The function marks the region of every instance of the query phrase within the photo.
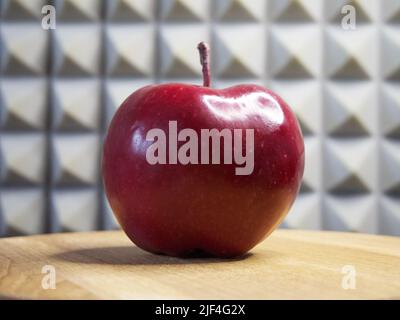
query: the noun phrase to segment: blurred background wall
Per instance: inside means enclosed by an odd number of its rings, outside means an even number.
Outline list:
[[[201,39],[210,42],[212,48],[213,86],[222,87],[244,82],[261,83],[283,96],[296,112],[304,133],[306,145],[306,169],[301,193],[283,225],[292,228],[337,230],[400,235],[400,0],[366,0],[362,1],[326,0],[68,0],[54,1],[32,0],[0,0],[0,236],[117,228],[102,190],[99,164],[101,145],[108,122],[123,99],[135,89],[150,83],[177,81],[201,84],[199,60],[195,46]],[[56,28],[48,31],[42,28],[42,7],[48,3],[56,8]],[[344,5],[351,5],[356,11],[356,29],[348,30],[342,26]]]

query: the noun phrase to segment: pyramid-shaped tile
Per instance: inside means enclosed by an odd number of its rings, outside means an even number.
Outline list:
[[[379,223],[380,233],[388,235],[396,236],[400,236],[400,231],[399,227],[400,223],[400,199],[391,197],[382,197],[380,202],[380,206]]]
[[[39,185],[44,182],[45,178],[46,162],[45,156],[46,152],[46,141],[43,134],[2,134],[0,140],[0,147],[2,156],[1,163],[2,178],[3,184],[12,185]]]
[[[376,181],[377,149],[374,139],[364,138],[362,139],[345,139],[341,140],[327,139],[325,143],[323,164],[324,182],[325,188],[332,193],[337,194],[351,194],[368,193],[376,188]]]
[[[379,2],[382,3],[381,7],[383,19],[386,22],[390,24],[399,24],[400,22],[400,2],[397,0],[384,0]]]
[[[152,75],[154,62],[154,29],[150,26],[109,26],[106,33],[107,63],[106,69],[108,74],[114,76],[131,76],[147,77]]]
[[[382,72],[384,78],[390,81],[400,81],[400,27],[387,27],[382,29],[382,33],[381,42],[382,44],[381,51]]]
[[[400,138],[400,84],[396,84],[386,84],[382,86],[382,93],[381,110],[380,108],[381,129],[383,134],[390,138]]]
[[[100,82],[96,80],[77,80],[57,80],[53,85],[53,117],[53,128],[57,130],[74,131],[85,130],[83,131],[95,130],[99,127],[101,118],[100,87]]]
[[[312,26],[281,26],[272,28],[270,40],[270,60],[269,62],[270,72],[273,77],[280,79],[295,79],[316,77],[320,73],[321,65],[321,45],[319,39],[320,30]]]
[[[161,75],[164,77],[178,78],[191,77],[197,77],[201,75],[201,68],[198,56],[197,45],[199,42],[208,40],[208,33],[206,28],[202,26],[193,25],[183,28],[180,26],[164,26],[161,31],[161,50],[160,54],[161,64]]]
[[[346,6],[350,6],[354,8],[356,20],[356,24],[363,24],[372,22],[373,20],[377,18],[378,6],[380,1],[370,0],[337,0],[333,1],[325,1],[325,15],[328,21],[338,26],[341,26],[342,20],[349,12]]]
[[[263,79],[255,78],[248,78],[240,79],[240,84],[238,84],[238,80],[233,78],[231,79],[216,79],[213,86],[215,85],[215,87],[220,88],[227,88],[235,86],[242,84],[254,84],[262,86],[265,86],[265,82]]]
[[[2,213],[2,229],[6,236],[15,236],[28,235],[42,233],[46,231],[45,199],[43,190],[34,188],[35,189],[31,189],[20,189],[14,190],[3,189],[0,195],[0,205]]]
[[[308,188],[311,191],[317,191],[321,189],[322,180],[321,161],[321,143],[319,139],[314,137],[305,137],[305,166],[303,178],[303,191],[307,191]]]
[[[231,22],[251,22],[262,21],[265,11],[265,7],[266,1],[262,0],[220,0],[215,2],[215,16],[217,20]]]
[[[48,54],[48,38],[49,33],[41,28],[40,24],[35,22],[31,24],[3,24],[1,27],[1,43],[3,47],[2,59],[3,69],[6,74],[13,75],[34,75],[36,76],[45,74],[47,69],[46,62]]]
[[[115,230],[120,229],[120,227],[118,222],[116,219],[115,215],[114,215],[107,199],[106,198],[105,194],[103,198],[104,225],[104,229],[109,230]]]
[[[162,19],[172,21],[195,21],[204,21],[207,19],[209,7],[209,0],[198,0],[194,1],[190,0],[165,0],[160,2],[161,8],[161,15]]]
[[[98,195],[96,189],[85,189],[81,190],[62,190],[52,192],[51,202],[52,210],[55,222],[55,231],[60,232],[60,231],[73,232],[87,231],[96,230],[98,227]]]
[[[0,12],[5,20],[11,20],[15,21],[16,20],[20,21],[33,20],[37,20],[42,17],[41,12],[42,7],[46,5],[49,1],[41,0],[2,0],[2,3],[0,3]]]
[[[106,121],[107,125],[108,125],[116,111],[125,100],[136,90],[148,85],[148,82],[145,80],[130,80],[112,79],[114,80],[109,79],[106,83],[106,89],[105,96],[106,102]]]
[[[324,229],[342,231],[369,233],[376,233],[378,230],[378,216],[377,212],[378,208],[375,197],[372,195],[367,195],[363,196],[345,196],[341,197],[337,196],[326,196],[324,203]]]
[[[314,192],[314,191],[310,185],[303,179],[299,190],[299,194],[308,194]]]
[[[22,79],[11,79],[3,80],[0,84],[0,94],[1,104],[0,110],[1,128],[12,131],[19,130],[39,130],[45,128],[47,115],[47,85],[45,80],[40,78],[34,79],[24,78]]]
[[[336,80],[345,80],[349,79],[362,80],[367,80],[375,75],[377,67],[377,50],[374,44],[376,39],[376,29],[372,27],[358,27],[356,32],[350,32],[342,29],[332,28],[327,32],[325,52],[325,68],[328,76]]]
[[[385,141],[381,144],[380,161],[380,175],[381,187],[384,192],[390,195],[400,196],[400,141]]]
[[[322,226],[320,197],[316,194],[303,194],[298,196],[293,206],[284,221],[287,228],[301,229],[314,230],[319,230]]]
[[[0,237],[6,237],[7,235],[6,231],[6,227],[2,213],[2,206],[1,201],[2,203],[1,195],[0,193]]]
[[[53,57],[54,69],[55,73],[68,76],[84,76],[97,75],[99,71],[101,46],[101,34],[99,26],[95,25],[59,25],[55,31],[55,48]]]
[[[5,68],[6,68],[7,60],[5,43],[2,37],[2,33],[3,35],[1,24],[0,27],[0,73],[4,72]]]
[[[55,1],[57,16],[61,21],[98,21],[101,16],[101,9],[102,1],[94,0],[84,0],[86,1],[78,0],[53,0]]]
[[[299,122],[304,136],[308,136],[320,132],[321,127],[320,123],[321,115],[321,87],[317,82],[304,80],[306,81],[273,81],[270,87],[282,97],[295,113]]]
[[[115,0],[113,1],[107,1],[106,17],[111,20],[117,21],[142,22],[148,21],[152,19],[154,10],[155,1],[151,0]]]
[[[366,136],[370,135],[375,131],[376,113],[376,108],[377,94],[373,83],[342,83],[334,82],[328,84],[326,90],[324,108],[324,128],[329,135],[337,137],[362,136]]]
[[[95,184],[98,180],[99,160],[99,138],[93,134],[83,134],[79,135],[58,135],[53,137],[52,142],[52,158],[53,162],[52,167],[52,179],[54,184],[61,185],[82,186]]]
[[[305,22],[308,23],[319,20],[321,18],[322,8],[322,1],[318,0],[271,0],[269,9],[270,9],[273,21],[285,23],[301,23]]]
[[[222,78],[236,78],[240,77],[247,78],[256,78],[262,76],[265,66],[265,50],[264,41],[262,41],[266,36],[263,29],[259,26],[255,25],[248,25],[244,26],[234,25],[236,26],[222,27],[217,28],[215,34],[215,48],[211,48],[215,51],[216,57],[217,74]],[[232,41],[233,37],[237,40]]]

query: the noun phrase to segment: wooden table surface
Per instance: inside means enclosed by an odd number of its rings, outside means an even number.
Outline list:
[[[288,230],[277,230],[266,240],[245,256],[235,260],[205,259],[181,259],[150,254],[135,247],[122,232],[118,231],[45,235],[26,237],[5,238],[0,240],[0,296],[4,298],[99,299],[278,299],[400,299],[400,238],[333,232],[312,232]],[[48,289],[51,279],[55,279],[55,289]]]

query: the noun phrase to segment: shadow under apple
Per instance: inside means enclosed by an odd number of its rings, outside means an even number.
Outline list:
[[[149,253],[135,246],[115,246],[113,247],[101,247],[84,249],[72,250],[59,253],[53,256],[56,259],[69,262],[83,264],[97,264],[120,265],[178,265],[193,264],[216,263],[226,263],[250,259],[254,255],[250,252],[238,257],[227,259],[222,259],[208,256],[203,252],[199,251],[195,251],[182,258],[174,257],[158,254]]]

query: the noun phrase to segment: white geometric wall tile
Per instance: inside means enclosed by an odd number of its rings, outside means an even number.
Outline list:
[[[198,57],[197,56],[197,44],[201,41],[209,41],[208,37],[207,28],[201,25],[191,25],[184,28],[178,25],[165,26],[160,29],[160,47],[160,55],[161,63],[160,72],[162,76],[174,78],[179,77],[196,77],[201,74],[201,69]]]
[[[106,18],[112,21],[135,22],[143,22],[151,20],[153,18],[154,8],[154,0],[115,0],[106,2],[107,7],[106,14]]]
[[[235,86],[239,85],[238,84],[238,83],[234,78],[229,80],[230,79],[221,79],[217,78],[211,83],[212,87],[219,89],[227,88]],[[258,85],[265,86],[265,81],[261,78],[244,78],[240,80],[240,84],[254,84]],[[191,83],[200,84],[201,80],[200,77],[197,83],[196,80],[190,79],[187,80],[191,82]]]
[[[139,80],[123,79],[125,80],[118,79],[113,80],[108,80],[105,85],[106,112],[106,122],[107,127],[117,109],[128,96],[135,91],[140,88],[148,84],[145,80]]]
[[[101,30],[99,25],[91,24],[76,24],[72,25],[62,24],[58,24],[54,34],[53,68],[55,73],[60,75],[87,76],[92,76],[98,74],[100,68],[101,46]]]
[[[0,211],[2,214],[3,225],[1,229],[7,235],[27,235],[41,233],[46,231],[45,199],[43,190],[39,189],[25,189],[2,189],[0,195]]]
[[[393,138],[400,138],[400,83],[387,83],[382,86],[382,98],[380,108],[381,118],[381,129],[383,134],[388,137]]]
[[[56,6],[57,18],[63,21],[96,21],[100,19],[102,1],[96,0],[54,0]]]
[[[377,17],[379,10],[379,1],[373,0],[335,0],[333,1],[325,1],[325,11],[327,20],[331,22],[336,24],[341,23],[342,19],[348,12],[347,10],[342,10],[343,8],[346,9],[344,6],[349,5],[355,8],[356,15],[356,19],[357,23],[368,23],[377,19]]]
[[[381,187],[382,191],[388,194],[400,196],[400,140],[396,141],[383,141],[381,145],[380,156],[380,167]]]
[[[263,0],[220,0],[218,1],[214,1],[215,7],[214,15],[216,19],[223,22],[227,21],[244,22],[254,22],[261,21],[264,17],[266,9],[265,9],[267,1]]]
[[[310,22],[317,21],[321,19],[322,11],[322,0],[270,0],[270,4],[269,8],[271,13],[271,17],[273,21],[285,23],[297,23]]]
[[[48,112],[47,91],[47,84],[45,79],[37,78],[20,78],[16,79],[4,79],[0,84],[0,97],[1,101],[0,112],[0,128],[7,130],[36,130],[45,129],[46,121]]]
[[[297,199],[293,206],[291,214],[286,217],[284,221],[283,226],[289,228],[304,229],[313,230],[317,230],[321,229],[322,225],[321,208],[319,195],[310,193],[311,194],[301,194]]]
[[[0,4],[0,10],[2,17],[6,20],[19,20],[23,21],[30,20],[37,20],[42,17],[41,10],[44,5],[48,4],[48,1],[44,0],[2,0]]]
[[[355,32],[350,32],[340,28],[332,27],[327,30],[325,43],[326,47],[324,59],[326,72],[328,76],[336,80],[351,79],[365,80],[375,76],[377,68],[377,50],[375,45],[370,45],[376,42],[376,29],[370,26],[358,26]]]
[[[39,185],[44,182],[46,165],[46,139],[44,134],[19,134],[2,134],[0,138],[0,152],[2,155],[0,171],[1,172],[0,181],[6,185],[20,185],[24,186]]]
[[[305,137],[305,161],[307,164],[305,167],[301,189],[301,193],[310,192],[315,192],[321,189],[322,180],[321,157],[321,144],[318,138],[310,136],[311,137]]]
[[[311,80],[303,80],[301,81],[272,81],[270,84],[271,89],[279,93],[284,100],[289,104],[296,115],[299,122],[304,136],[312,135],[321,131],[321,103],[322,101],[321,86],[317,81]]]
[[[103,192],[99,167],[102,141],[113,114],[130,93],[148,84],[176,81],[201,85],[201,67],[196,46],[199,41],[209,41],[211,48],[212,87],[223,88],[243,83],[254,83],[268,87],[278,93],[295,111],[305,137],[305,171],[300,193],[282,226],[293,228],[346,230],[400,235],[400,0],[121,0],[0,0],[0,236],[46,232],[119,228]],[[56,5],[57,21],[56,30],[43,30],[41,26],[41,7],[47,4]],[[342,29],[342,19],[348,12],[342,12],[344,4],[356,8],[356,30]]]
[[[104,210],[104,215],[105,213],[104,220],[104,228],[108,230],[112,229],[110,230],[120,229],[120,227],[118,221],[117,221],[115,216],[113,213],[108,201],[107,200],[105,196],[106,195],[103,195],[102,202]]]
[[[101,95],[101,91],[100,82],[97,80],[83,80],[70,79],[66,80],[56,80],[53,85],[52,104],[53,108],[52,112],[53,126],[55,130],[71,131],[88,130],[95,130],[99,127],[101,115],[101,105],[100,101]]]
[[[400,231],[399,227],[400,223],[400,198],[387,197],[383,196],[380,203],[380,218],[379,216],[380,224],[379,222],[380,229],[380,233],[396,236],[400,236]]]
[[[62,186],[65,185],[93,185],[97,183],[99,178],[99,139],[97,135],[91,134],[82,134],[78,135],[57,135],[52,138],[52,150],[53,154],[52,173],[53,184]]]
[[[204,21],[207,19],[209,10],[209,0],[195,0],[197,1],[189,0],[166,0],[160,2],[161,10],[161,17],[163,20],[174,21],[188,21],[186,22],[195,21]]]
[[[383,20],[389,23],[399,23],[400,21],[400,1],[396,0],[381,0],[381,7]]]
[[[386,27],[382,29],[382,34],[381,38],[382,46],[381,57],[382,69],[383,77],[389,80],[395,80],[400,81],[400,26],[395,27]]]
[[[40,23],[19,24],[12,22],[8,23],[4,23],[1,28],[1,34],[3,50],[2,57],[3,70],[6,74],[15,75],[34,75],[39,76],[45,74],[47,67],[47,63],[49,40],[49,33],[42,29]]]
[[[96,229],[98,225],[98,210],[97,189],[77,189],[73,190],[54,191],[52,194],[51,204],[53,216],[55,220],[55,231],[72,231],[76,232],[83,231],[88,231]]]
[[[333,230],[354,232],[375,233],[378,231],[377,225],[378,225],[377,207],[376,198],[372,195],[361,195],[359,196],[326,196],[324,203],[324,217],[323,219],[325,228]]]
[[[150,41],[154,36],[154,28],[146,25],[130,26],[122,25],[108,26],[106,33],[107,61],[106,72],[111,76],[147,77],[153,75],[154,55],[154,41]]]
[[[321,66],[321,54],[322,50],[321,43],[321,33],[319,29],[312,25],[296,26],[283,25],[281,26],[275,26],[271,29],[269,49],[270,47],[270,60],[269,62],[270,74],[276,78],[286,79],[307,78],[316,77],[320,74]]]
[[[358,82],[351,83],[343,82],[329,82],[326,87],[324,115],[324,127],[327,134],[337,137],[344,137],[363,136],[370,135],[376,131],[376,122],[377,117],[376,112],[376,107],[377,97],[375,87],[372,82],[366,82],[362,83]]]
[[[239,77],[248,78],[255,78],[263,76],[265,66],[265,56],[266,52],[265,43],[266,35],[264,29],[258,25],[250,24],[240,26],[236,25],[232,26],[218,26],[215,30],[215,47],[213,48],[216,59],[216,72],[219,77],[224,78],[235,78]]]
[[[0,237],[4,237],[8,235],[6,228],[5,220],[2,213],[2,194],[0,191]],[[1,14],[1,10],[0,12]],[[0,155],[1,157],[1,153]]]
[[[330,192],[337,194],[367,193],[376,189],[377,168],[377,148],[374,139],[365,138],[359,139],[339,139],[341,140],[327,139],[325,144],[324,157],[323,163],[324,167],[324,187]]]
[[[6,53],[5,44],[3,40],[3,36],[2,25],[0,22],[0,76],[3,71],[4,71],[6,63]]]

